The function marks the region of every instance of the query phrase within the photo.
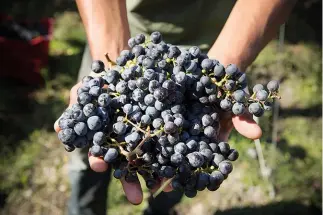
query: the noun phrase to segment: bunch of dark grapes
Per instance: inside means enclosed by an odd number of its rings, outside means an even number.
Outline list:
[[[153,32],[147,40],[142,33],[130,39],[128,43],[131,50],[123,50],[112,68],[106,69],[102,61],[93,61],[91,70],[96,73],[96,77],[88,76],[83,78],[82,85],[77,92],[77,102],[64,112],[59,121],[59,125],[62,130],[57,135],[69,153],[76,148],[90,147],[90,153],[94,156],[101,157],[114,168],[114,177],[118,179],[124,178],[128,182],[137,182],[139,173],[145,180],[147,188],[152,188],[163,178],[168,178],[167,183],[171,183],[173,189],[183,191],[187,197],[194,197],[200,191],[207,189],[214,192],[233,170],[232,162],[238,158],[239,153],[226,142],[219,141],[220,119],[222,114],[231,114],[240,115],[248,111],[256,116],[261,116],[265,110],[269,109],[274,98],[278,97],[279,84],[275,80],[267,84],[268,93],[262,85],[258,84],[253,88],[253,95],[249,96],[246,91],[247,85],[246,76],[232,63],[225,68],[219,61],[210,59],[196,47],[185,49],[163,42],[160,32]]]

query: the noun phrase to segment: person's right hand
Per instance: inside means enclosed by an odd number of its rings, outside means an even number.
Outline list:
[[[127,182],[123,179],[121,179],[122,186],[126,196],[129,202],[135,205],[136,205],[140,204],[143,200],[143,194],[141,186],[139,181],[135,183],[129,183]],[[109,167],[109,165],[100,157],[96,157],[92,156],[90,152],[88,154],[88,158],[91,169],[96,172],[102,172],[106,171]],[[79,83],[72,87],[71,92],[70,90],[69,106],[67,107],[71,107],[73,104],[77,103],[77,89],[81,86],[82,82],[79,82]],[[61,130],[58,124],[58,120],[54,123],[54,128],[57,133]],[[165,180],[161,180],[160,182],[155,188],[151,190],[151,192],[155,192]],[[162,191],[166,192],[170,192],[172,190],[169,185]]]

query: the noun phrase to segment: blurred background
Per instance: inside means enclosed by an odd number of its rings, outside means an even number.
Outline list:
[[[65,108],[68,100],[69,90],[75,83],[83,52],[86,38],[74,1],[62,0],[35,0],[25,1],[14,0],[1,2],[0,17],[0,153],[1,158],[0,171],[0,213],[9,215],[42,214],[50,215],[64,213],[70,190],[66,170],[67,154],[60,144],[53,130],[53,123]],[[230,142],[240,153],[240,158],[234,165],[234,171],[217,192],[200,192],[195,199],[184,198],[176,208],[180,214],[191,215],[290,214],[321,214],[322,210],[322,168],[321,164],[322,146],[322,63],[321,59],[322,31],[322,2],[318,0],[303,0],[298,2],[288,22],[282,27],[276,39],[267,46],[248,70],[249,80],[252,87],[255,82],[266,83],[272,78],[281,80],[281,99],[272,112],[267,113],[259,122],[264,132],[261,142],[261,152],[255,143],[238,135],[233,131]],[[138,206],[129,205],[126,200],[119,182],[113,178],[109,191],[109,214],[139,214],[146,207],[146,202]],[[144,197],[149,197],[146,189]]]

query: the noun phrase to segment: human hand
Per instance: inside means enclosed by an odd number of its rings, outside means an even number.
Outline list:
[[[140,204],[143,200],[143,194],[141,186],[139,181],[130,183],[125,181],[125,179],[121,179],[122,186],[126,196],[129,202],[135,205],[136,205]],[[89,151],[88,155],[88,159],[91,169],[96,172],[102,172],[106,171],[109,167],[109,164],[104,161],[102,157],[98,157],[92,156],[92,155]],[[68,109],[69,108],[73,105],[77,103],[77,89],[83,84],[80,82],[71,88],[70,92],[69,103]],[[165,179],[161,179],[157,185],[150,192],[154,192],[159,189],[160,185],[163,184],[164,180]],[[62,129],[59,127],[58,120],[54,123],[54,128],[57,133]],[[169,185],[162,191],[166,192],[170,192],[172,190]]]
[[[258,124],[253,120],[252,114],[246,111],[241,115],[237,116],[232,113],[225,112],[219,109],[220,115],[220,124],[221,126],[219,134],[219,141],[228,141],[229,136],[233,128],[234,128],[242,135],[247,138],[252,139],[259,139],[262,135],[262,131]],[[229,63],[234,63],[241,71],[245,71],[247,69],[242,62],[237,58],[232,57],[222,54],[221,50],[216,47],[212,47],[207,56],[211,59],[216,59],[220,62],[225,66],[231,64]],[[249,95],[248,85],[244,88],[244,92]]]

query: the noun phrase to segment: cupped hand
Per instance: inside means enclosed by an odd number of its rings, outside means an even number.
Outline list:
[[[121,181],[123,188],[125,194],[129,202],[135,205],[136,205],[140,204],[143,200],[143,194],[140,182],[136,182],[132,183],[127,182],[123,179],[121,179]],[[90,152],[88,154],[88,159],[91,169],[96,172],[102,172],[106,171],[109,167],[108,163],[107,163],[100,157],[96,157],[92,156]],[[72,106],[73,104],[77,103],[77,89],[81,86],[82,82],[79,82],[79,83],[72,87],[71,91],[70,92],[69,104],[68,108]],[[165,180],[163,179],[150,191],[154,192],[158,190]],[[54,128],[57,133],[61,130],[58,124],[58,120],[54,123]],[[162,191],[166,192],[170,192],[172,190],[169,185]]]
[[[143,194],[140,183],[139,181],[135,183],[129,183],[122,179],[121,182],[126,196],[129,202],[136,205],[141,203],[143,199]],[[96,157],[92,156],[90,152],[88,154],[88,158],[91,169],[96,172],[102,172],[106,171],[109,167],[109,165],[100,157]],[[77,89],[81,86],[81,82],[77,83],[74,87],[73,86],[70,92],[69,105],[70,108],[73,104],[77,103]],[[59,126],[58,125],[58,120],[54,123],[54,128],[57,133],[61,130]]]
[[[252,116],[246,109],[245,113],[239,116],[236,116],[231,113],[221,113],[220,120],[220,126],[221,124],[219,135],[219,140],[224,141],[228,141],[229,136],[233,128],[238,131],[241,135],[249,139],[256,140],[254,139],[259,139],[262,135],[262,131],[258,124],[254,121]]]

